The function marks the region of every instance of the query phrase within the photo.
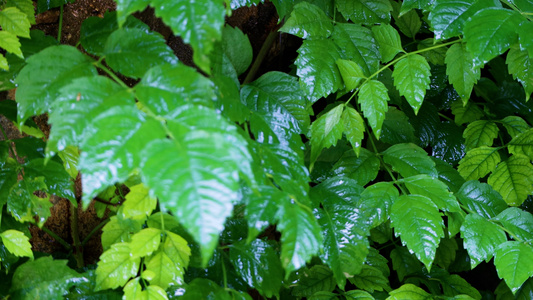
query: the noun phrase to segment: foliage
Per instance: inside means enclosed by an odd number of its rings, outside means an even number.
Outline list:
[[[279,31],[303,39],[291,74],[271,70],[250,83],[238,80],[250,67],[254,55],[247,36],[223,23],[231,9],[260,1],[203,1],[117,0],[117,11],[85,20],[81,32],[81,49],[59,44],[37,31],[28,32],[33,16],[24,0],[3,1],[0,16],[3,46],[8,52],[2,64],[1,90],[17,87],[16,102],[0,101],[3,114],[31,136],[15,141],[0,141],[0,232],[1,296],[25,299],[97,297],[135,299],[251,299],[250,289],[266,298],[351,299],[482,299],[482,293],[491,299],[527,299],[533,294],[533,127],[533,106],[528,100],[533,90],[533,5],[530,1],[454,0],[417,1],[405,0],[272,1],[282,19]],[[111,215],[103,227],[102,242],[104,251],[95,267],[77,264],[30,251],[28,223],[42,226],[50,213],[49,195],[54,194],[77,203],[72,181],[80,171],[83,190],[81,204],[85,209],[94,198],[107,199]],[[130,14],[148,7],[193,49],[196,69],[182,64],[160,36]],[[502,280],[495,290],[480,290],[467,272],[487,262]],[[31,116],[47,113],[52,127],[47,139],[35,128]],[[17,35],[26,39],[19,46]]]

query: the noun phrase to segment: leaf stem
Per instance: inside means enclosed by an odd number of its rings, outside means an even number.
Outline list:
[[[243,84],[251,83],[250,82],[254,79],[257,72],[267,54],[271,47],[275,39],[278,34],[277,30],[277,26],[273,31],[270,32],[262,46],[256,58],[243,82]]]
[[[107,74],[115,81],[123,87],[125,88],[129,88],[119,77],[101,63],[104,57],[101,57],[99,60],[94,63],[94,65],[102,70]]]
[[[77,263],[77,268],[83,268],[84,264],[83,253],[83,248],[81,245],[79,237],[78,222],[78,207],[73,206],[75,205],[70,205],[70,213],[71,233],[73,240],[74,252],[74,256]]]
[[[72,248],[72,246],[63,239],[60,237],[55,233],[46,227],[44,226],[40,229],[49,235],[60,244],[68,250],[70,251]],[[38,225],[34,223],[34,225],[35,225],[37,226]]]
[[[61,42],[62,29],[63,17],[63,8],[64,4],[60,5],[60,10],[59,21],[58,28],[57,41],[60,42]]]
[[[82,247],[86,245],[89,240],[91,239],[94,234],[109,222],[109,219],[107,219],[101,222],[91,230],[91,232],[85,237],[81,243],[81,245]]]

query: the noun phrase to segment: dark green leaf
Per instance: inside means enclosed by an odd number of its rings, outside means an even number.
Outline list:
[[[37,13],[42,13],[51,9],[51,8],[55,8],[61,6],[65,4],[74,2],[74,0],[38,0],[37,3]]]
[[[380,24],[382,25],[373,26],[372,29],[373,34],[376,40],[379,45],[379,51],[381,55],[381,61],[385,63],[391,61],[398,53],[405,52],[402,47],[400,37],[397,31],[391,25],[387,24]]]
[[[44,181],[48,188],[47,191],[60,197],[69,199],[71,202],[76,203],[76,197],[74,193],[73,184],[71,178],[64,168],[63,165],[53,160],[49,161],[45,164],[45,159],[34,159],[25,164],[24,168],[26,176],[35,177],[44,176]]]
[[[494,171],[489,177],[487,181],[496,191],[500,193],[507,204],[514,206],[519,206],[524,202],[528,195],[533,194],[533,166],[528,157],[520,154],[515,154],[505,161],[499,164]]]
[[[467,250],[470,257],[471,267],[473,268],[483,261],[483,260],[487,262],[491,259],[499,245],[507,241],[507,238],[505,233],[499,226],[476,214],[468,214],[461,228],[461,236],[464,240],[464,248]]]
[[[335,286],[335,280],[331,271],[325,266],[317,265],[308,270],[304,270],[300,275],[298,279],[297,284],[292,290],[292,295],[300,297],[309,297],[318,292],[323,291],[330,292],[334,290]]]
[[[390,2],[386,0],[341,0],[335,2],[337,8],[345,18],[350,20],[357,24],[372,25],[376,23],[390,23],[390,12],[392,9]]]
[[[217,76],[213,78],[217,99],[215,103],[215,107],[220,110],[222,114],[229,118],[230,120],[240,124],[244,122],[248,115],[249,111],[245,105],[241,102],[240,95],[240,89],[234,82],[231,78],[224,76]]]
[[[493,220],[499,221],[504,227],[512,233],[513,238],[517,238],[525,241],[529,241],[533,240],[533,215],[530,213],[519,208],[511,207],[506,209],[496,216]]]
[[[370,80],[361,86],[358,97],[358,101],[361,106],[361,109],[364,115],[367,119],[376,137],[379,138],[381,133],[381,129],[388,107],[389,95],[388,97],[387,89],[384,84],[376,80]]]
[[[395,171],[400,173],[403,177],[407,177],[422,174],[426,174],[434,178],[438,176],[437,172],[435,168],[435,164],[423,149],[413,144],[399,144],[389,147],[383,154],[384,163],[385,162],[391,165]]]
[[[381,291],[390,289],[389,285],[388,280],[380,270],[374,267],[365,264],[362,269],[360,273],[354,276],[353,278],[349,278],[350,282],[352,283],[357,287],[366,291],[370,293],[374,293],[374,291]]]
[[[344,127],[344,134],[352,146],[354,151],[358,155],[360,154],[361,146],[362,141],[364,137],[365,128],[363,119],[357,111],[350,106],[345,107],[341,117]]]
[[[484,115],[483,111],[479,107],[478,105],[471,102],[465,104],[461,101],[457,101],[452,103],[451,107],[453,115],[455,116],[454,120],[456,125],[460,125],[478,120]]]
[[[225,26],[222,31],[222,47],[226,56],[228,57],[235,69],[238,75],[242,74],[247,70],[251,63],[253,58],[253,50],[249,40],[247,36],[238,28],[234,28],[230,26]]]
[[[330,36],[333,30],[333,23],[320,8],[307,2],[300,2],[294,6],[289,18],[284,23],[283,27],[280,28],[280,31],[292,34],[304,39],[315,39],[326,38]]]
[[[436,253],[435,261],[435,265],[436,264],[444,269],[449,269],[450,265],[456,260],[456,253],[458,249],[458,245],[456,239],[452,238],[442,238]]]
[[[461,161],[459,163],[458,170],[461,175],[466,180],[476,180],[485,176],[489,173],[494,171],[496,167],[500,163],[501,159],[498,152],[499,148],[497,148],[482,146],[468,151]]]
[[[275,224],[275,217],[278,211],[277,200],[285,198],[289,196],[282,191],[272,186],[263,186],[265,185],[259,187],[260,196],[251,191],[245,197],[247,205],[246,206],[246,213],[248,225],[248,241],[250,242],[257,237],[257,235],[271,224]]]
[[[474,180],[466,182],[456,194],[457,198],[461,203],[463,205],[473,212],[488,219],[493,218],[507,208],[507,205],[499,193],[494,190],[490,185]]]
[[[382,129],[381,141],[391,144],[408,143],[417,141],[414,134],[414,129],[405,113],[399,110],[394,107],[390,107],[385,116]]]
[[[336,162],[331,171],[334,175],[348,177],[355,180],[359,185],[363,186],[372,181],[377,177],[380,166],[380,162],[378,157],[373,152],[369,151],[365,148],[361,148],[359,157],[354,151],[350,150],[344,153],[340,159]]]
[[[44,177],[39,177],[35,178],[26,178],[23,180],[16,182],[9,192],[7,200],[7,211],[16,219],[20,222],[37,222],[41,227],[50,215],[50,209],[53,205],[49,200],[49,196],[42,198],[36,195],[38,191],[46,191],[47,187],[44,181]]]
[[[311,153],[310,160],[310,168],[312,171],[314,163],[322,150],[336,145],[337,141],[341,138],[344,130],[344,123],[340,120],[345,106],[341,104],[322,115],[314,121],[310,128]]]
[[[526,101],[528,101],[533,91],[533,58],[529,52],[521,49],[516,44],[511,46],[511,48],[506,58],[506,62],[509,68],[509,73],[513,74],[513,78],[518,80],[522,85],[524,89],[526,96]]]
[[[346,89],[351,91],[358,87],[362,80],[366,78],[363,71],[359,65],[355,61],[340,59],[336,62],[345,85]]]
[[[493,122],[485,120],[479,120],[469,124],[463,133],[463,137],[465,138],[466,149],[467,151],[476,148],[483,146],[491,147],[493,145],[493,141],[498,135],[499,130],[496,124]]]
[[[412,10],[399,16],[401,5],[401,3],[391,1],[393,8],[393,16],[396,25],[401,32],[408,37],[413,38],[419,32],[422,25],[422,22],[416,11]]]
[[[513,293],[516,293],[525,281],[529,278],[533,276],[533,270],[529,264],[533,259],[533,248],[531,245],[515,241],[509,241],[500,245],[496,250],[494,263],[498,272],[498,277],[503,278]]]
[[[431,74],[429,65],[424,57],[415,54],[407,56],[396,63],[393,71],[394,85],[407,100],[415,112],[417,114],[424,99],[426,91],[430,86],[430,78]]]
[[[433,157],[432,158],[436,165],[436,169],[439,175],[439,180],[443,182],[447,185],[451,192],[456,193],[464,183],[465,181],[454,167],[440,159]]]
[[[375,73],[379,69],[380,54],[377,43],[375,41],[371,30],[363,26],[347,23],[336,23],[332,37],[333,41],[338,47],[341,58],[354,61],[361,67],[365,75],[369,76]]]
[[[414,254],[410,253],[410,251],[405,247],[398,247],[393,249],[390,255],[393,267],[393,269],[397,272],[399,280],[402,281],[408,275],[417,273],[422,272],[423,268],[419,261]]]
[[[433,0],[429,1],[419,0],[404,0],[400,11],[400,16],[408,12],[413,9],[427,10],[431,6],[434,1]]]

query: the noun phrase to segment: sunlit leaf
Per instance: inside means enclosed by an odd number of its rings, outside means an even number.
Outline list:
[[[118,212],[126,218],[138,220],[145,220],[152,212],[156,207],[157,203],[157,199],[149,194],[149,190],[144,184],[139,184],[134,186],[130,187],[130,192],[125,196],[126,200],[120,207]]]
[[[503,199],[511,206],[518,206],[523,203],[528,196],[533,193],[533,166],[528,157],[520,154],[515,154],[505,161],[500,163],[489,177],[487,182],[498,192],[502,195]]]
[[[505,228],[511,232],[513,236],[525,241],[529,241],[533,240],[533,215],[526,211],[519,208],[513,207],[509,207],[496,216],[494,219],[500,222]]]
[[[485,120],[479,120],[469,124],[463,133],[463,137],[465,138],[466,148],[467,151],[471,149],[476,148],[483,146],[491,147],[493,145],[493,141],[498,135],[499,130],[496,124],[493,122]]]
[[[159,247],[161,240],[161,232],[159,229],[151,228],[145,228],[140,231],[132,235],[130,245],[132,258],[137,258],[150,255]]]
[[[468,151],[463,158],[459,163],[458,170],[461,175],[466,180],[475,180],[481,178],[485,176],[489,173],[494,171],[497,165],[501,160],[500,156],[498,152],[499,148],[488,147],[485,146],[477,148]]]
[[[412,284],[405,284],[401,286],[401,287],[390,292],[390,296],[385,300],[401,300],[405,299],[418,300],[423,300],[430,299],[431,295],[429,294],[421,288],[416,286]]]
[[[136,276],[139,268],[140,258],[132,258],[130,254],[131,250],[129,244],[125,243],[112,244],[111,248],[106,251],[100,256],[100,260],[96,272],[97,277],[95,290],[100,290],[120,287],[126,284],[129,278]]]
[[[3,31],[9,32],[17,36],[29,38],[30,36],[30,22],[25,13],[21,11],[16,7],[4,7],[0,12],[0,25]]]
[[[139,282],[141,278],[135,278],[127,283],[124,287],[124,299],[139,299],[162,300],[168,300],[165,290],[160,287],[155,285],[151,285],[147,287],[143,288]]]
[[[0,237],[4,246],[8,249],[7,250],[16,256],[23,257],[29,257],[33,259],[33,253],[31,249],[31,244],[29,243],[29,239],[23,232],[16,230],[10,229],[0,233]]]
[[[508,149],[510,153],[515,154],[522,154],[527,156],[531,158],[533,157],[533,129],[528,129],[518,134],[513,138],[509,144]],[[525,130],[526,128],[521,127]]]
[[[506,117],[500,121],[507,131],[509,135],[513,138],[517,137],[520,134],[526,131],[531,128],[529,124],[523,119],[521,117],[515,116],[508,116]]]
[[[166,236],[160,247],[146,262],[146,270],[152,271],[155,275],[151,280],[151,284],[154,284],[165,289],[170,285],[182,285],[184,282],[184,277],[185,269],[188,267],[191,254],[191,250],[188,245],[186,240],[174,233],[168,231],[164,232]]]

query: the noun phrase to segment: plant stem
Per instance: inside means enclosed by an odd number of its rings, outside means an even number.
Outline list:
[[[77,263],[77,267],[81,269],[84,265],[83,254],[83,249],[80,242],[79,238],[78,225],[78,208],[73,205],[70,205],[70,213],[71,233],[73,240],[74,252],[74,256]]]
[[[125,88],[129,88],[123,81],[110,70],[101,63],[101,61],[103,58],[102,56],[99,60],[94,63],[96,67],[100,68],[102,70],[106,73],[115,81],[123,87]]]
[[[100,223],[95,227],[91,230],[91,231],[84,239],[81,243],[81,245],[82,247],[86,245],[86,244],[94,234],[109,222],[109,219],[106,219]]]
[[[258,54],[247,75],[244,80],[243,84],[246,84],[252,81],[253,81],[258,70],[271,47],[275,39],[278,34],[277,29],[275,29],[269,33]]]
[[[72,246],[52,231],[44,226],[40,229],[49,235],[55,240],[68,250],[72,250]],[[34,225],[36,225],[35,223]]]
[[[57,41],[60,42],[61,42],[62,29],[63,17],[63,6],[65,5],[60,5],[60,10],[59,21],[58,30]]]

